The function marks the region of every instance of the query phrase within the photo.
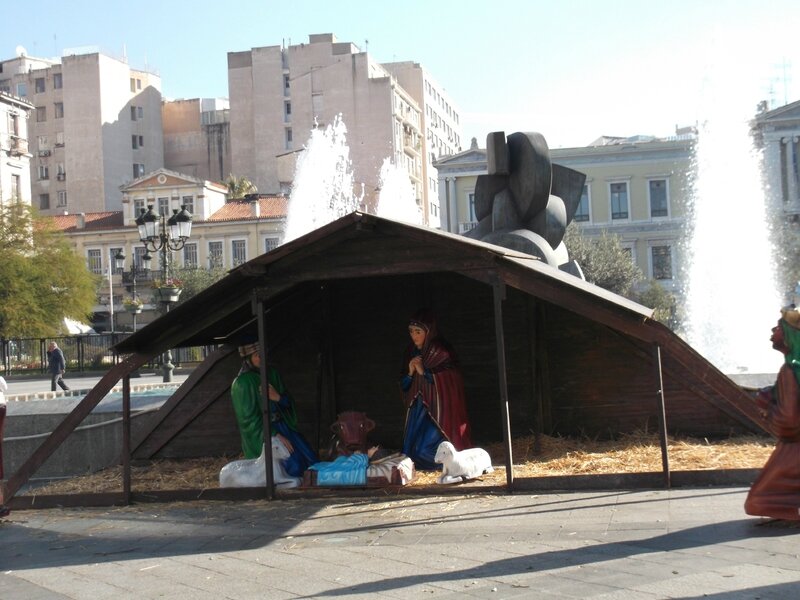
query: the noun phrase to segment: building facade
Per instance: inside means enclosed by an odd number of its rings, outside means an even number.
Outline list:
[[[762,104],[763,109],[756,117],[754,124],[756,130],[758,143],[763,155],[765,187],[768,192],[773,208],[781,212],[785,218],[794,223],[800,222],[800,100],[781,107],[767,111]]]
[[[162,170],[141,180],[124,191],[130,199],[138,198],[152,190],[155,195],[154,211],[158,205],[158,194],[170,193],[177,188],[183,196],[178,200],[185,204],[189,193],[193,194],[198,213],[194,215],[191,236],[182,249],[171,253],[172,268],[219,268],[228,270],[281,244],[285,225],[287,202],[284,197],[256,196],[251,199],[219,203],[209,198],[208,182],[195,182],[185,177],[178,179],[169,174],[162,185],[157,179],[165,174]],[[151,253],[152,259],[149,271],[145,267],[143,258],[147,251],[139,238],[138,229],[129,216],[135,202],[126,203],[126,211],[57,215],[53,217],[57,229],[63,232],[78,255],[85,258],[88,270],[102,278],[98,296],[98,304],[94,307],[95,325],[106,329],[110,327],[109,288],[117,330],[129,329],[133,322],[132,315],[126,311],[124,301],[134,295],[144,302],[144,310],[137,320],[137,327],[143,326],[157,317],[157,302],[150,284],[163,277],[161,252]],[[119,250],[126,256],[126,264],[122,272],[114,268],[114,258]],[[136,274],[135,289],[133,275],[134,269]]]
[[[429,226],[437,228],[441,227],[441,208],[439,204],[438,177],[434,162],[442,157],[461,153],[463,135],[460,110],[444,88],[438,84],[431,74],[418,63],[406,61],[404,62],[384,63],[383,66],[396,78],[398,83],[409,93],[421,109],[422,149],[422,177],[426,201],[423,207],[424,216]]]
[[[642,136],[631,138],[601,138],[588,147],[550,149],[551,161],[584,173],[587,177],[581,201],[573,221],[580,226],[584,235],[599,236],[606,232],[617,235],[647,279],[655,280],[668,289],[677,291],[687,202],[692,165],[694,133],[688,133],[665,139]],[[472,149],[437,161],[441,204],[448,208],[443,223],[450,232],[463,233],[475,226],[474,193],[477,176],[486,173],[486,152],[473,140]]]
[[[29,102],[5,92],[0,92],[0,207],[15,201],[20,201],[30,206],[31,199],[30,162],[31,157],[28,133],[28,120],[33,107]]]
[[[310,35],[308,44],[262,47],[228,54],[232,170],[238,176],[248,177],[263,193],[287,193],[291,183],[281,179],[278,156],[303,147],[313,128],[329,125],[340,115],[347,129],[347,139],[355,182],[363,183],[366,202],[373,202],[380,184],[380,168],[387,157],[408,171],[419,205],[425,206],[425,188],[422,177],[422,144],[420,107],[388,71],[351,43],[339,43],[332,34]]]
[[[228,100],[223,98],[196,98],[192,99],[165,100],[162,105],[162,114],[164,149],[164,167],[170,170],[190,175],[200,179],[220,182],[226,179],[232,171],[231,162],[230,113]]]
[[[23,54],[0,63],[0,91],[16,93],[34,106],[30,122],[32,202],[44,215],[68,212],[95,212],[121,209],[121,185],[163,165],[160,78],[154,74],[130,68],[126,62],[95,52],[83,54],[69,54],[58,60],[32,58]]]

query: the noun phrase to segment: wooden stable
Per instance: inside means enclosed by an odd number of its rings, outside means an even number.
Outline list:
[[[121,377],[128,390],[128,377],[137,367],[171,347],[221,344],[160,410],[147,429],[133,440],[127,435],[122,460],[234,455],[241,449],[228,389],[240,366],[234,345],[243,331],[258,332],[266,342],[268,360],[277,366],[296,401],[301,430],[318,449],[326,446],[330,438],[329,426],[343,410],[365,411],[377,423],[371,438],[389,449],[400,447],[405,414],[398,387],[410,313],[425,306],[437,313],[440,329],[458,352],[463,370],[474,441],[479,446],[505,439],[508,489],[514,487],[511,437],[536,432],[607,437],[642,428],[662,431],[663,483],[670,482],[665,432],[711,437],[746,431],[762,432],[751,398],[670,330],[653,319],[651,310],[551,267],[529,255],[455,235],[355,212],[234,269],[228,276],[119,344],[117,350],[128,357],[109,373],[7,483],[5,497],[10,499],[73,429]],[[236,490],[205,490],[205,497],[230,497]],[[127,476],[122,498],[130,501],[130,482]]]

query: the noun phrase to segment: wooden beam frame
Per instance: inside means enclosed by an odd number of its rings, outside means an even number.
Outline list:
[[[505,285],[497,282],[493,287],[493,294],[495,329],[501,411],[502,424],[506,453],[506,468],[507,484],[509,491],[513,490],[514,481],[513,472],[513,462],[508,401],[508,391],[506,367],[504,330],[503,321],[502,303],[505,298]]]

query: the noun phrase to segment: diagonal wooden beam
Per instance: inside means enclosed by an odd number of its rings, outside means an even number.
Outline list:
[[[77,406],[73,409],[17,471],[11,476],[2,492],[1,504],[7,503],[41,466],[61,445],[74,430],[122,378],[143,365],[150,360],[152,356],[139,354],[130,355],[109,370]]]

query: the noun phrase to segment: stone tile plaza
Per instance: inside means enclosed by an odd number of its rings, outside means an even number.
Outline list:
[[[463,496],[341,498],[295,501],[208,502],[143,505],[121,508],[93,508],[16,511],[0,525],[0,589],[2,598],[48,599],[153,598],[219,599],[370,598],[528,598],[659,599],[663,598],[786,599],[800,596],[800,530],[760,526],[742,511],[746,488],[703,488],[697,489]]]

